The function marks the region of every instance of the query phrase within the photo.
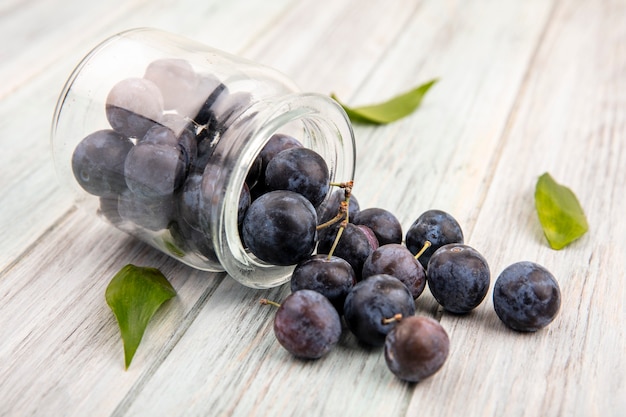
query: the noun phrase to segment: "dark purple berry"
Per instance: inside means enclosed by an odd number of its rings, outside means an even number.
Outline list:
[[[253,99],[252,94],[246,91],[230,92],[225,90],[217,97],[211,106],[211,111],[216,122],[218,131],[223,132],[251,105]]]
[[[449,337],[439,322],[429,317],[417,316],[403,318],[388,334],[385,341],[384,355],[388,367],[394,375],[405,381],[412,382],[417,382],[421,381],[437,372],[444,365],[449,353]]]
[[[251,203],[251,197],[250,192],[248,186],[244,182],[240,195],[238,202],[238,225],[242,225],[247,211]]]
[[[315,247],[317,217],[314,209],[310,202],[300,194],[289,191],[280,190],[267,193],[252,202],[248,209],[243,222],[242,235],[244,243],[254,255],[263,261],[276,265],[293,265],[305,259],[312,254]]]
[[[319,154],[312,150],[307,148],[299,148],[295,147],[281,152],[274,157],[268,164],[265,174],[265,185],[270,190],[287,190],[299,193],[306,197],[314,206],[318,206],[324,199],[329,191],[330,181],[328,166],[324,160]]]
[[[362,274],[364,279],[373,275],[384,274],[391,275],[397,278],[407,286],[411,293],[414,299],[418,298],[422,293],[426,285],[426,274],[424,269],[406,247],[400,244],[387,244],[380,247],[370,254],[364,264]]]
[[[185,173],[189,170],[190,165],[195,161],[197,153],[197,146],[193,130],[189,127],[182,129],[178,135],[171,129],[163,125],[155,125],[147,131],[143,138],[139,140],[138,144],[144,144],[149,143],[154,145],[170,147],[179,150],[181,159],[183,163],[183,169]]]
[[[187,171],[201,171],[205,166],[199,167],[197,163],[198,155],[198,137],[196,125],[188,119],[175,113],[167,113],[162,116],[159,127],[164,127],[171,130],[176,140],[167,140],[173,146],[178,146],[181,150]],[[147,138],[151,135],[149,130],[142,140]],[[151,130],[156,128],[152,127]]]
[[[197,230],[201,230],[201,211],[203,210],[202,199],[202,187],[203,175],[198,173],[191,173],[186,179],[178,196],[178,213],[181,221],[183,221],[191,227]]]
[[[365,226],[358,226],[351,223],[348,223],[342,233],[333,254],[347,261],[353,267],[357,280],[361,280],[363,265],[368,256],[378,247],[378,243],[372,231]],[[338,232],[337,228],[330,227],[321,230],[319,236],[318,253],[323,254],[328,254],[331,250]]]
[[[264,146],[257,157],[253,165],[258,172],[256,172],[255,184],[251,188],[251,192],[253,199],[268,191],[268,190],[265,184],[265,173],[269,163],[276,155],[284,150],[296,147],[303,147],[302,143],[293,137],[283,134],[277,133],[272,135],[268,141]]]
[[[261,176],[262,162],[261,158],[257,157],[252,163],[247,173],[245,182],[250,189],[254,188],[258,183]]]
[[[185,168],[185,174],[187,174],[193,170],[197,167],[197,154],[198,156],[196,134],[194,130],[190,126],[189,128],[182,130],[178,137],[178,147],[181,151]]]
[[[338,310],[339,314],[343,314],[343,304],[348,293],[352,288],[356,282],[355,274],[349,263],[339,257],[323,255],[313,255],[312,257],[301,262],[294,269],[291,280],[291,288],[292,292],[304,289],[314,290],[327,297],[334,306]]]
[[[431,256],[427,270],[427,280],[430,291],[439,304],[443,306],[447,311],[458,314],[465,314],[477,307],[484,299],[489,289],[490,281],[490,271],[486,259],[476,250],[466,245],[460,244],[449,244],[441,247]]]
[[[258,157],[261,161],[261,168],[263,172],[266,170],[269,163],[277,154],[285,150],[297,147],[299,148],[303,147],[302,143],[295,138],[284,134],[277,134],[272,135],[259,154]]]
[[[107,118],[113,129],[122,135],[128,137],[141,138],[153,126],[158,123],[163,112],[163,98],[159,89],[153,82],[143,78],[128,78],[117,83],[111,90],[107,96],[105,109]]]
[[[126,158],[124,171],[128,188],[138,196],[147,197],[161,197],[170,196],[184,183],[185,169],[185,161],[184,156],[179,148],[167,145],[160,145],[147,142],[140,142],[130,150]]]
[[[418,217],[418,218],[410,227],[406,234],[405,241],[406,245],[412,254],[417,254],[423,247],[427,240],[431,245],[418,259],[424,268],[427,269],[428,262],[433,253],[443,245],[451,243],[464,243],[464,238],[461,228],[455,218],[443,211],[439,210],[428,210]]]
[[[165,113],[160,117],[159,125],[169,128],[175,135],[177,137],[185,130],[189,130],[195,134],[196,127],[194,123],[187,118],[182,116],[177,113]]]
[[[218,204],[223,190],[225,186],[224,181],[223,171],[219,165],[210,164],[206,166],[202,175],[201,192],[201,205],[202,215],[206,218],[209,210]]]
[[[523,261],[511,265],[504,269],[495,282],[493,293],[493,302],[496,313],[503,323],[515,330],[526,332],[534,332],[546,326],[553,321],[559,312],[561,301],[561,295],[558,283],[554,276],[544,267],[533,262]]]
[[[115,197],[126,189],[126,184],[124,174],[124,166],[126,157],[133,147],[133,143],[128,139],[112,130],[101,130],[93,133],[84,138],[76,147],[72,156],[72,169],[76,180],[83,189],[93,195],[109,197]]]
[[[153,61],[147,67],[143,78],[154,83],[159,89],[163,98],[163,106],[165,110],[176,110],[180,115],[187,116],[193,116],[192,112],[192,108],[198,106],[197,99],[193,101],[198,85],[198,77],[188,60],[167,58]]]
[[[274,332],[279,343],[288,351],[297,357],[309,359],[317,359],[329,352],[337,343],[341,334],[341,323],[339,315],[328,299],[318,292],[306,289],[291,293],[284,301],[276,312],[274,323]]]
[[[357,338],[362,343],[373,346],[382,346],[385,341],[385,336],[395,325],[395,321],[388,321],[399,314],[403,317],[408,317],[414,315],[415,311],[414,299],[405,285],[393,276],[381,274],[369,277],[357,283],[347,295],[344,305],[344,317],[349,329]]]
[[[205,93],[202,102],[194,120],[198,125],[205,125],[205,130],[211,130],[215,131],[217,128],[217,122],[212,107],[219,97],[223,94],[228,94],[226,86],[215,77],[211,75],[203,75],[198,83],[202,86],[198,93],[200,94]]]
[[[380,208],[367,208],[354,215],[351,220],[354,224],[367,226],[373,231],[378,241],[380,246],[392,243],[401,244],[403,239],[402,228],[400,223],[396,216],[387,210]]]

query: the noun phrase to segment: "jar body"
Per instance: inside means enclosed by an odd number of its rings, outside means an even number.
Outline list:
[[[353,180],[355,155],[354,138],[348,118],[337,103],[322,95],[301,93],[293,83],[277,71],[168,33],[152,29],[134,29],[108,38],[85,57],[70,76],[58,101],[52,127],[51,142],[56,170],[62,184],[75,191],[77,205],[100,216],[118,228],[195,268],[210,271],[224,271],[247,287],[264,288],[280,285],[289,279],[293,267],[271,265],[259,260],[244,247],[238,234],[244,208],[239,203],[249,197],[250,176],[259,153],[274,134],[292,136],[322,156],[328,165],[331,183]]]

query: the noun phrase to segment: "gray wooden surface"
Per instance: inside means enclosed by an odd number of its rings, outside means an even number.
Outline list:
[[[228,0],[113,0],[105,2],[37,0],[0,2],[0,386],[0,416],[530,416],[626,416],[626,211],[626,0],[391,0]],[[422,211],[435,207],[451,212],[463,226],[467,241],[488,259],[494,279],[505,266],[520,260],[536,261],[548,267],[560,282],[563,299],[561,314],[549,327],[533,335],[509,332],[496,318],[490,297],[472,314],[457,317],[441,311],[428,291],[417,302],[417,313],[437,317],[451,337],[451,353],[442,371],[420,384],[403,384],[387,370],[380,349],[362,349],[347,332],[335,350],[317,362],[294,360],[274,339],[271,325],[272,309],[258,305],[260,297],[279,299],[289,293],[287,286],[263,291],[244,288],[225,275],[200,272],[183,265],[84,213],[57,183],[50,155],[49,128],[56,99],[73,66],[98,42],[118,31],[139,26],[160,27],[282,70],[306,91],[335,94],[354,105],[376,102],[436,76],[440,79],[416,114],[384,127],[355,126],[358,153],[355,193],[363,207],[381,207],[394,211],[406,229]],[[124,371],[122,346],[114,317],[103,299],[109,279],[127,262],[161,268],[179,294],[157,312],[128,371]],[[560,252],[548,248],[534,211],[533,190],[538,176],[547,171],[576,192],[589,218],[590,233]]]

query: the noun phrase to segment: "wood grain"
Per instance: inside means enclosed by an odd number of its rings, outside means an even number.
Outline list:
[[[624,67],[624,28],[615,23],[626,18],[624,5],[616,1],[599,8],[592,2],[560,2],[556,6],[516,102],[509,121],[500,139],[504,144],[487,196],[469,240],[489,258],[494,279],[508,264],[522,260],[531,260],[547,266],[560,281],[563,303],[559,317],[549,328],[534,334],[518,334],[505,328],[495,316],[490,298],[469,318],[444,314],[440,322],[449,330],[453,346],[446,368],[439,377],[450,383],[443,385],[434,380],[415,390],[408,413],[529,416],[540,415],[578,415],[582,416],[621,415],[626,404],[624,356],[626,340],[623,323],[625,318],[624,287],[614,279],[625,275],[624,222],[619,220],[619,210],[626,202],[623,195],[626,164],[616,162],[624,153],[624,109],[619,104],[625,80],[619,69]],[[533,195],[536,178],[546,170],[574,190],[585,208],[590,225],[590,233],[564,250],[556,252],[548,248],[534,212]],[[442,405],[427,401],[433,394],[456,399]]]
[[[166,0],[90,3],[33,0],[0,4],[0,144],[0,416],[270,416],[417,416],[622,416],[626,407],[626,283],[626,221],[626,144],[626,2],[619,0],[492,0],[460,1],[296,0],[262,1]],[[319,361],[300,361],[288,354],[273,337],[271,307],[258,305],[259,298],[283,299],[289,292],[288,285],[263,291],[244,288],[225,275],[196,271],[74,208],[72,197],[56,182],[48,144],[50,121],[57,96],[72,67],[95,43],[120,30],[139,26],[157,26],[279,69],[307,91],[334,93],[351,105],[374,103],[432,78],[440,78],[416,114],[385,127],[354,125],[358,151],[355,194],[363,207],[384,207],[396,213],[405,230],[424,209],[439,208],[452,212],[464,228],[466,241],[489,259],[493,282],[503,267],[518,260],[532,260],[547,266],[560,282],[563,298],[561,313],[548,328],[531,335],[509,331],[495,315],[490,297],[470,315],[455,316],[442,311],[427,290],[417,301],[417,312],[438,318],[450,336],[452,349],[443,370],[419,384],[403,384],[386,369],[381,349],[364,349],[346,329],[336,349]],[[103,297],[110,278],[126,263],[160,267],[179,293],[155,315],[129,369],[124,371],[122,346],[116,322]],[[591,226],[588,234],[560,252],[549,249],[534,212],[533,194],[536,177],[547,171],[578,194]]]

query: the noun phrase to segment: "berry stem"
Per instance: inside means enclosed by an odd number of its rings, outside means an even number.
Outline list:
[[[403,316],[401,313],[398,313],[393,316],[394,317],[387,318],[383,318],[382,320],[382,324],[390,324],[396,322],[398,322],[402,320]]]
[[[317,226],[315,230],[320,230],[330,226],[340,221],[345,217],[347,217],[348,210],[348,206],[345,201],[342,201],[340,205],[339,210],[336,216],[330,220]]]
[[[349,212],[348,208],[352,190],[354,183],[354,181],[350,181],[338,183],[330,183],[331,186],[336,186],[344,189],[345,200],[344,201],[346,205],[345,209],[346,211],[346,219],[348,222],[349,216]],[[341,211],[341,207],[340,205],[340,209]]]
[[[263,305],[270,305],[278,308],[279,307],[282,305],[278,303],[267,299],[266,298],[262,298],[259,302]]]
[[[341,188],[352,188],[354,183],[353,181],[348,181],[346,182],[341,182],[337,183],[333,182],[330,183],[331,186],[335,186]]]
[[[341,215],[342,219],[345,215],[345,217],[340,226],[338,230],[332,246],[327,257],[328,260],[330,260],[337,246],[343,232],[347,225],[349,221],[349,205],[352,189],[354,182],[352,181],[348,181],[341,183],[331,183],[331,185],[337,186],[344,189],[345,200],[340,204],[339,212],[337,217]],[[339,220],[335,220],[332,224]]]
[[[422,247],[414,257],[416,258],[414,259],[419,259],[420,256],[432,245],[430,241],[427,240]]]
[[[337,234],[333,242],[333,244],[328,254],[327,259],[330,260],[335,250],[343,232],[348,222],[347,221],[347,212],[346,215],[346,219],[343,220],[337,232]]]
[[[344,188],[344,195],[345,199],[343,203],[345,203],[346,219],[346,223],[350,222],[349,221],[349,206],[351,195],[353,183],[353,181],[350,181],[346,183],[343,183],[347,185]]]

